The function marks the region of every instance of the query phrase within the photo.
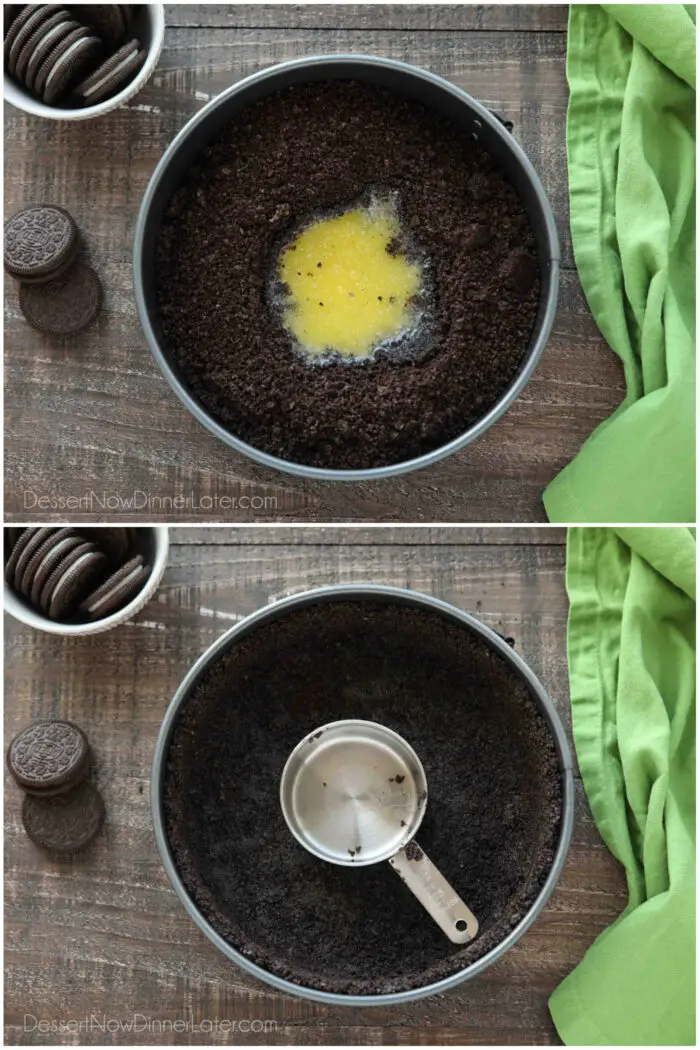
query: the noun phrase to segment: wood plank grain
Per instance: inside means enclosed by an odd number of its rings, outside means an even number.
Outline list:
[[[164,148],[189,117],[222,88],[261,67],[296,56],[331,51],[368,52],[408,60],[450,78],[514,122],[515,133],[541,173],[557,217],[565,263],[571,266],[565,152],[565,38],[559,33],[361,29],[168,28],[164,52],[153,80],[130,106],[99,120],[81,125],[34,120],[7,106],[5,204],[8,215],[30,200],[43,199],[65,204],[76,216],[106,287],[106,308],[98,325],[68,344],[54,343],[29,328],[20,317],[14,283],[7,280],[5,324],[5,506],[8,519],[105,520],[122,516],[156,521],[349,521],[484,522],[545,520],[540,496],[549,481],[571,460],[593,429],[616,408],[625,393],[621,368],[593,322],[574,271],[564,272],[556,327],[538,370],[521,397],[482,439],[430,470],[380,482],[343,484],[305,481],[260,467],[222,445],[191,419],[158,372],[140,332],[133,299],[130,254],[134,219],[149,177]]]
[[[387,29],[410,31],[424,30],[553,31],[566,32],[568,9],[564,4],[522,4],[318,4],[287,4],[283,5],[249,4],[166,5],[166,19],[169,26],[206,28],[219,27],[236,28]]]
[[[471,526],[459,527],[401,525],[397,526],[354,526],[332,527],[321,525],[299,526],[257,526],[218,527],[205,528],[190,526],[170,528],[170,544],[177,545],[289,546],[289,544],[319,546],[344,544],[348,546],[438,546],[507,545],[518,546],[541,545],[563,545],[566,541],[566,530],[556,526],[504,526],[480,528]]]
[[[96,775],[107,802],[108,826],[88,853],[71,861],[53,861],[30,844],[19,825],[20,792],[5,776],[5,1038],[8,1045],[185,1045],[189,1043],[263,1045],[547,1044],[558,1041],[547,1011],[547,996],[626,903],[622,873],[602,844],[577,781],[574,837],[566,868],[552,900],[528,934],[485,974],[445,995],[393,1008],[354,1009],[319,1005],[277,994],[228,963],[186,916],[170,888],[157,856],[150,823],[149,770],[155,737],[170,695],[194,658],[236,620],[282,594],[308,585],[362,579],[412,586],[476,612],[489,624],[514,637],[516,648],[542,678],[564,716],[568,706],[565,655],[566,599],[563,580],[564,547],[508,544],[353,545],[351,537],[336,545],[238,543],[184,543],[179,529],[159,595],[131,623],[91,639],[63,639],[30,630],[6,619],[5,739],[36,717],[70,717],[86,728],[97,755]],[[223,1019],[242,1027],[208,1032],[172,1029],[178,1019],[189,1025]],[[82,1029],[40,1033],[32,1018],[83,1024]]]

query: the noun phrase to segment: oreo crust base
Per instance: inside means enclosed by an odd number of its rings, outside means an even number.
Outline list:
[[[551,868],[561,821],[563,784],[550,731],[523,681],[473,632],[432,612],[393,605],[347,601],[296,610],[242,638],[210,668],[181,710],[167,754],[164,793],[165,827],[175,865],[191,897],[216,931],[250,960],[293,983],[342,994],[384,994],[424,986],[459,971],[498,945],[528,912]],[[423,759],[430,798],[417,841],[480,919],[480,934],[464,949],[451,944],[386,863],[353,870],[326,864],[307,852],[290,834],[279,807],[279,781],[287,756],[302,737],[324,723],[341,718],[363,718],[383,723],[403,735]]]
[[[294,86],[259,102],[235,119],[197,158],[166,207],[156,250],[157,301],[165,346],[194,397],[234,435],[262,451],[293,462],[334,469],[377,468],[434,451],[483,418],[508,389],[519,372],[535,326],[540,285],[535,238],[524,207],[513,185],[471,135],[424,106],[368,85],[346,80]],[[435,296],[436,350],[425,360],[398,364],[380,357],[371,362],[310,366],[301,359],[266,295],[280,241],[295,224],[358,200],[370,186],[385,186],[398,193],[402,222],[429,261]]]

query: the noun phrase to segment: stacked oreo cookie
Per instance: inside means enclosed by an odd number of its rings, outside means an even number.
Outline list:
[[[131,35],[136,5],[4,5],[4,55],[6,72],[27,91],[47,104],[73,108],[91,106],[110,98],[127,86],[144,64],[147,52],[139,40]]]
[[[101,794],[89,778],[92,762],[91,748],[83,731],[71,721],[38,721],[22,731],[11,741],[7,754],[8,767],[17,784],[25,793],[22,811],[22,822],[29,837],[36,845],[55,853],[72,854],[84,849],[100,831],[105,819],[105,807]]]
[[[23,209],[6,222],[4,239],[4,265],[6,272],[20,282],[20,307],[28,323],[38,330],[53,335],[68,337],[82,331],[96,318],[102,304],[102,285],[96,272],[78,257],[81,244],[81,237],[76,223],[68,211],[58,205],[44,204]]]
[[[6,528],[5,577],[7,584],[28,603],[53,620],[69,623],[88,623],[103,619],[125,607],[143,588],[152,570],[143,552],[138,550],[140,530],[120,527],[88,528],[57,527]]]

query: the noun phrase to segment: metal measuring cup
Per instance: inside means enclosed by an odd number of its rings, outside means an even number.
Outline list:
[[[282,812],[293,835],[309,851],[327,862],[348,866],[363,866],[387,860],[450,940],[461,945],[470,941],[478,932],[478,920],[414,840],[425,812],[427,801],[427,780],[420,760],[411,746],[393,730],[376,723],[362,720],[343,720],[329,723],[305,737],[294,749],[285,764],[279,788]]]

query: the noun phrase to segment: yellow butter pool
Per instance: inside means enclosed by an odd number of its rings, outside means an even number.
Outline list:
[[[282,321],[305,356],[316,357],[332,351],[350,360],[371,356],[373,350],[411,329],[417,321],[416,299],[423,287],[422,264],[409,260],[400,248],[402,231],[395,196],[372,197],[368,202],[353,204],[346,211],[314,219],[283,247],[279,259],[278,277],[283,286]]]

